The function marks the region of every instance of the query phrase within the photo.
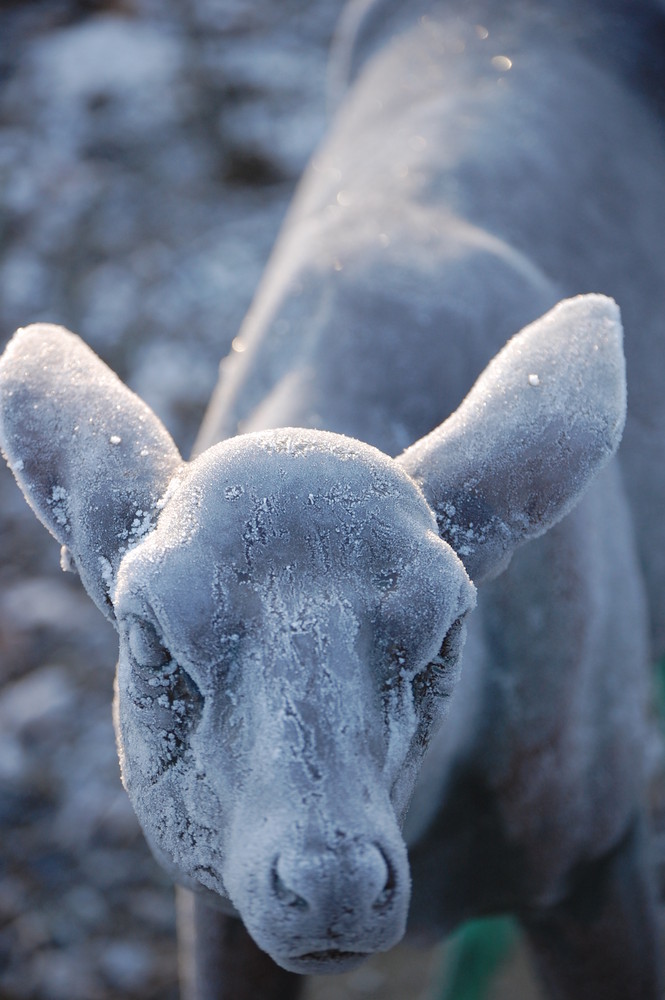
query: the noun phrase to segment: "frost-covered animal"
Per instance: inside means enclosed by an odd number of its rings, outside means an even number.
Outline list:
[[[243,987],[214,982],[220,965],[245,953],[237,915],[260,948],[291,973],[340,971],[400,940],[406,927],[444,934],[468,916],[512,909],[524,925],[551,997],[657,1000],[661,985],[656,913],[644,817],[650,660],[665,648],[665,337],[665,141],[630,69],[638,44],[626,26],[618,52],[597,42],[595,12],[560,3],[540,11],[527,4],[373,4],[355,30],[359,50],[339,49],[354,79],[329,135],[305,177],[241,335],[243,349],[225,362],[193,462],[184,463],[161,423],[76,337],[58,328],[37,325],[17,333],[0,363],[2,447],[31,505],[63,546],[63,557],[121,633],[115,715],[124,781],[153,851],[179,882],[198,890],[200,980],[193,996],[241,996]],[[604,294],[562,299],[595,289],[620,301],[627,334],[629,410],[620,457],[613,458],[625,421],[625,379],[618,308]],[[275,970],[263,996],[295,995],[298,983]],[[239,971],[250,983],[256,957]]]

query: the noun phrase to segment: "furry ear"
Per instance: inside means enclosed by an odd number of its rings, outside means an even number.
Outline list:
[[[459,555],[476,584],[503,571],[518,545],[545,532],[574,506],[598,471],[616,451],[622,435],[626,409],[626,386],[620,315],[616,303],[602,295],[588,295],[564,301],[511,339],[485,370],[461,405],[443,424],[405,451],[397,461],[417,481],[437,516],[440,533]]]
[[[152,411],[76,336],[58,326],[36,324],[16,332],[0,360],[0,445],[15,476],[35,514],[64,547],[63,560],[72,561],[91,597],[108,618],[115,620],[109,594],[119,562],[125,550],[150,528],[157,504],[182,461],[173,440]]]

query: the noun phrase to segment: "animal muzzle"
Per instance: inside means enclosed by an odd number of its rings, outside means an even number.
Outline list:
[[[410,893],[410,882],[406,850],[400,836],[375,838],[368,835],[350,836],[337,829],[333,841],[298,846],[296,841],[284,841],[261,859],[246,856],[242,869],[244,877],[230,879],[232,898],[254,940],[282,967],[297,973],[326,973],[347,971],[376,951],[387,950],[399,941],[404,933]]]

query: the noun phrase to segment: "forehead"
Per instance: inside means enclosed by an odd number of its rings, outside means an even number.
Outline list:
[[[128,558],[124,576],[132,576],[131,589],[139,589],[163,623],[182,619],[180,630],[203,636],[215,621],[218,630],[259,621],[269,603],[273,617],[298,615],[306,605],[331,608],[371,601],[395,591],[459,589],[465,574],[455,554],[438,538],[434,516],[415,485],[390,458],[370,447],[338,435],[297,431],[240,437],[209,450],[191,465],[165,505],[156,530]]]
[[[212,448],[191,465],[187,475],[160,519],[156,541],[165,552],[197,541],[217,554],[240,555],[257,572],[263,562],[298,556],[302,566],[313,559],[312,539],[326,542],[325,549],[342,557],[348,545],[389,545],[395,527],[414,534],[436,529],[435,518],[415,485],[390,458],[372,448],[342,436],[318,432],[284,432],[243,436]]]

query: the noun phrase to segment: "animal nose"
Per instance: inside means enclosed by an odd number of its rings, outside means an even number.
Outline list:
[[[296,853],[282,853],[274,859],[271,876],[273,896],[285,909],[318,919],[323,918],[329,926],[347,919],[355,919],[389,907],[397,889],[396,869],[385,850],[379,844],[369,841],[354,841],[338,846]]]

